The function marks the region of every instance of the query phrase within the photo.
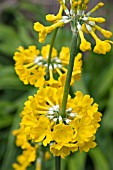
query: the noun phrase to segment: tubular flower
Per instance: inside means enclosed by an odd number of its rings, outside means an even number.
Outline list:
[[[18,129],[13,131],[13,135],[17,136],[16,137],[16,145],[17,147],[21,147],[23,149],[27,149],[31,147],[30,143],[28,141],[24,132],[24,129],[22,128]]]
[[[15,170],[26,170],[28,166],[29,168],[30,164],[36,160],[36,148],[32,147],[31,147],[28,149],[24,150],[22,154],[17,157],[17,159],[18,163],[13,163],[13,165],[12,165]]]
[[[31,164],[33,162],[36,160],[36,150],[37,152],[38,145],[33,146],[29,143],[26,134],[25,136],[24,128],[21,128],[13,131],[13,135],[17,136],[16,137],[16,146],[21,147],[23,150],[22,154],[17,157],[17,163],[13,163],[13,165],[12,165],[15,170],[26,170]]]
[[[38,32],[39,32],[39,42],[42,43],[44,42],[47,35],[48,34],[52,32],[52,31],[58,27],[62,27],[64,25],[65,21],[63,17],[62,16],[63,9],[62,6],[61,6],[57,15],[56,16],[52,14],[53,15],[49,14],[46,16],[46,20],[50,22],[53,22],[53,25],[49,26],[44,26],[38,22],[34,23],[34,30]]]
[[[58,86],[62,86],[62,85],[64,82],[63,78],[61,78],[67,74],[67,68],[69,61],[70,55],[70,51],[68,47],[62,47],[61,51],[60,52],[58,57],[58,51],[54,48],[52,49],[51,60],[49,66],[48,63],[48,58],[50,46],[49,44],[47,45],[42,47],[41,52],[37,49],[36,50],[36,46],[29,46],[29,48],[27,49],[22,48],[24,47],[19,47],[18,50],[18,52],[15,52],[14,56],[15,64],[15,69],[20,79],[20,80],[24,82],[24,84],[30,84],[35,86],[36,87],[40,87],[44,85]],[[74,82],[74,80],[78,80],[80,79],[82,63],[81,57],[82,59],[82,55],[81,53],[77,53],[79,54],[75,57],[73,73],[71,84],[71,86]],[[49,80],[47,77],[49,74]]]
[[[48,14],[46,17],[46,20],[53,23],[51,26],[47,26],[47,27],[44,26],[38,22],[35,23],[34,26],[35,31],[39,32],[39,42],[44,42],[47,35],[47,34],[51,32],[58,27],[62,27],[65,24],[70,22],[72,31],[75,32],[79,32],[79,35],[81,40],[80,49],[84,52],[88,50],[91,50],[91,43],[87,41],[86,40],[84,36],[84,32],[92,35],[92,31],[99,30],[101,33],[105,38],[109,38],[113,35],[112,34],[111,32],[100,27],[95,23],[101,23],[105,22],[105,19],[101,17],[97,17],[97,18],[92,17],[92,14],[97,10],[105,4],[101,2],[99,3],[87,13],[85,11],[89,2],[89,0],[82,0],[84,1],[78,0],[79,1],[74,0],[70,0],[70,10],[66,5],[66,0],[58,0],[60,4],[60,8],[58,13],[56,16],[52,14]],[[99,41],[96,40],[96,45],[94,49],[94,52],[100,54],[105,54],[111,50],[109,42],[106,44],[105,41],[102,41],[98,38]],[[100,49],[99,48],[103,49],[105,46],[106,45],[108,46],[106,47],[108,48],[104,49],[104,53],[103,50],[98,50]],[[76,27],[74,23],[76,19],[77,21],[77,25]],[[65,16],[61,15],[63,14],[63,10],[64,11],[66,15]],[[93,37],[94,39],[94,36]]]
[[[47,86],[44,88],[40,88],[37,93],[33,96],[29,97],[28,101],[25,102],[25,106],[23,111],[22,114],[22,118],[21,125],[27,137],[27,139],[33,140],[35,142],[43,142],[44,147],[48,145],[46,144],[50,144],[50,150],[54,155],[64,157],[68,155],[72,152],[74,152],[78,150],[87,152],[90,148],[92,148],[96,146],[95,139],[95,135],[98,128],[100,126],[99,123],[101,120],[101,114],[98,110],[98,106],[95,102],[93,105],[93,99],[92,97],[91,99],[89,95],[83,95],[82,92],[78,91],[75,94],[75,98],[71,98],[68,94],[68,98],[65,112],[62,116],[60,112],[62,106],[63,88],[61,87],[57,88],[53,87],[49,87]]]

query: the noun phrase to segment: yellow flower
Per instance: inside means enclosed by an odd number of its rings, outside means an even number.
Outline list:
[[[109,42],[105,41],[101,41],[91,29],[90,34],[92,35],[96,42],[96,46],[95,46],[93,51],[96,53],[101,54],[106,54],[107,51],[108,53],[111,49],[111,46]]]
[[[39,42],[42,43],[44,42],[47,35],[48,34],[52,32],[52,31],[58,27],[62,27],[64,25],[64,21],[62,19],[62,15],[63,9],[61,6],[58,13],[55,17],[55,15],[52,15],[50,14],[46,16],[46,20],[50,22],[54,22],[53,25],[49,26],[46,26],[46,27],[41,24],[38,22],[34,23],[34,30],[38,32],[39,32]]]
[[[13,135],[17,136],[16,137],[16,146],[23,148],[21,149],[26,149],[30,147],[31,146],[27,139],[27,138],[24,132],[24,128],[21,128],[13,131]]]
[[[50,121],[47,117],[43,116],[40,116],[39,119],[37,119],[36,118],[36,117],[32,115],[32,114],[28,116],[28,115],[27,113],[24,117],[23,115],[23,118],[21,122],[21,126],[25,128],[24,129],[25,133],[29,140],[30,139],[31,139],[36,142],[40,142],[44,140],[45,136],[46,137],[45,141],[44,142],[46,146],[48,142],[50,142],[51,135],[50,126]],[[35,120],[36,119],[36,121],[35,123],[32,118],[30,120],[30,116],[34,117]]]
[[[27,137],[27,139],[31,139],[35,142],[42,142],[44,146],[47,146],[47,144],[51,144],[50,151],[55,155],[64,157],[72,152],[76,151],[77,149],[86,151],[92,148],[96,145],[94,141],[95,139],[94,137],[97,130],[100,125],[98,124],[101,120],[101,113],[98,112],[98,106],[95,102],[93,105],[93,99],[92,97],[91,99],[89,95],[83,95],[81,91],[77,91],[74,98],[72,98],[68,95],[67,105],[66,106],[66,110],[62,119],[62,116],[60,112],[61,110],[62,104],[63,88],[61,87],[58,88],[45,86],[47,87],[43,88],[40,88],[37,93],[32,97],[30,96],[28,101],[26,103],[25,101],[25,106],[23,111],[22,114],[23,119],[22,117],[21,125],[23,128]]]
[[[85,12],[86,9],[89,2],[89,0],[83,0],[85,1],[80,0],[76,1],[71,0],[70,3],[70,8],[65,5],[67,5],[66,0],[59,0],[60,6],[60,8],[58,13],[56,16],[52,14],[49,14],[46,16],[46,20],[53,23],[52,25],[48,26],[44,26],[38,22],[37,21],[34,25],[34,29],[38,32],[39,32],[39,42],[44,42],[46,37],[48,33],[50,33],[55,29],[58,27],[62,27],[65,24],[70,22],[72,32],[79,32],[79,35],[81,40],[80,49],[84,52],[88,50],[91,50],[91,43],[86,41],[86,40],[84,37],[83,32],[93,35],[91,33],[91,31],[99,30],[103,35],[104,37],[109,38],[112,36],[112,33],[98,26],[96,23],[101,23],[105,22],[105,19],[101,17],[92,17],[92,15],[93,13],[104,5],[105,4],[101,2],[99,3],[95,6],[89,12]],[[106,52],[109,52],[111,48],[109,43],[105,44],[105,41],[101,41],[99,38],[100,41],[96,42],[96,45],[93,52],[101,54],[106,54]],[[103,49],[105,46],[106,44],[107,48],[103,53],[103,50],[99,50],[99,48]],[[66,15],[63,16],[63,11],[64,11]],[[76,22],[76,24],[75,24],[75,20]],[[103,43],[102,44],[102,45],[99,44]]]
[[[50,47],[49,43],[48,45],[42,47],[41,51],[41,55],[40,56],[40,51],[36,49],[36,46],[29,46],[29,48],[27,49],[22,48],[24,47],[19,47],[18,50],[20,51],[16,52],[15,53],[14,57],[15,63],[15,69],[20,79],[20,80],[24,82],[24,84],[30,84],[35,86],[36,87],[40,87],[46,85],[50,85],[55,87],[62,86],[64,82],[62,82],[62,78],[59,77],[61,77],[67,73],[67,68],[69,61],[70,55],[70,51],[68,47],[62,47],[61,51],[60,52],[58,57],[58,51],[54,48],[52,49],[51,60],[51,61],[48,67],[48,59]],[[81,75],[82,59],[81,61],[82,56],[80,52],[75,58],[74,65],[73,73],[72,78],[71,85],[73,84],[75,80],[79,80]]]
[[[70,155],[71,152],[74,152],[78,150],[77,144],[65,144],[63,145],[59,143],[60,144],[52,144],[50,147],[51,154],[52,152],[54,156],[62,156],[60,157],[64,158],[69,155]]]
[[[83,117],[80,119],[81,118],[76,118],[70,122],[70,124],[75,131],[75,136],[73,137],[73,141],[76,142],[77,142],[78,146],[85,142],[91,141],[90,140],[90,138],[94,136],[93,135],[96,133],[96,129],[93,125],[91,121],[91,118],[89,116],[85,116]]]
[[[90,140],[89,142],[85,142],[85,143],[80,145],[79,148],[80,152],[84,151],[87,152],[91,149],[89,148],[93,148],[96,147],[96,142],[94,142],[95,138],[95,136],[93,136]]]
[[[106,54],[106,52],[108,52],[111,50],[111,46],[108,42],[104,41],[97,41],[96,44],[96,46],[95,46],[93,51],[96,53],[101,54]]]
[[[52,137],[52,141],[53,140],[57,143],[66,143],[71,142],[71,141],[73,134],[73,130],[70,125],[60,124],[56,124],[58,125],[54,126]]]
[[[35,161],[36,159],[36,148],[34,147],[29,147],[29,148],[23,151],[22,154],[17,157],[17,162],[19,163],[13,163],[13,165],[12,165],[15,170],[26,170],[28,166],[29,167],[31,164],[31,163]]]

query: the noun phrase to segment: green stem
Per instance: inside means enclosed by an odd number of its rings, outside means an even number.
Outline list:
[[[40,154],[41,158],[41,170],[45,170],[45,165],[44,152],[42,150]]]
[[[68,70],[67,74],[66,81],[64,89],[63,98],[62,102],[61,115],[64,116],[65,115],[67,100],[69,92],[70,85],[72,73],[73,69],[75,56],[77,55],[78,51],[78,47],[77,43],[78,35],[76,32],[73,32],[72,40],[71,47],[70,62],[69,60]]]
[[[51,62],[52,50],[52,49],[54,45],[55,40],[58,29],[59,28],[56,28],[53,33],[52,39],[51,40],[49,54],[48,59],[47,64],[48,62],[47,73],[46,79],[48,80],[49,78],[49,66]]]
[[[56,156],[55,159],[55,170],[60,170],[60,166],[61,158],[60,156]]]

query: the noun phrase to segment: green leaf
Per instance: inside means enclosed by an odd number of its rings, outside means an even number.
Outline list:
[[[104,94],[107,93],[109,89],[112,84],[113,80],[113,64],[110,65],[110,66],[105,69],[104,70],[101,74],[100,72],[100,75],[98,75],[97,81],[98,79],[96,89],[96,95],[97,93],[100,98],[102,95],[102,98]]]
[[[70,157],[68,161],[67,162],[68,170],[84,170],[85,168],[86,154],[87,153],[83,153],[77,152],[77,153],[73,155],[75,156]]]
[[[4,66],[6,67],[1,66],[0,69],[0,89],[14,89],[12,90],[16,89],[20,90],[19,89],[23,90],[28,89],[28,86],[23,85],[22,82],[21,82],[16,74],[13,66]]]
[[[13,115],[6,115],[8,116],[4,115],[6,116],[1,116],[0,119],[0,129],[5,128],[11,125],[13,121]]]
[[[79,91],[81,91],[85,94],[89,93],[88,92],[88,90],[86,86],[82,75],[82,79],[81,77],[80,81],[76,81],[74,85],[73,87],[72,85],[72,88],[74,92]]]
[[[110,92],[110,96],[109,99],[107,103],[107,108],[104,114],[102,123],[105,129],[108,130],[113,130],[113,86]]]
[[[94,164],[94,169],[97,170],[110,170],[109,162],[108,161],[104,154],[100,149],[101,148],[97,147],[94,149],[90,150],[89,154]]]
[[[8,56],[13,54],[15,50],[21,43],[19,39],[18,35],[13,28],[13,27],[8,26],[1,24],[0,25],[0,52],[1,52],[8,55]]]
[[[5,116],[11,113],[15,110],[16,106],[14,102],[12,102],[5,100],[0,100],[0,116]]]

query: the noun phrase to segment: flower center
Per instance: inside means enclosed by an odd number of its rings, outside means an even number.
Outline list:
[[[64,123],[69,124],[71,121],[72,120],[77,116],[80,116],[76,113],[72,112],[73,109],[71,108],[67,109],[66,112],[66,117],[64,118],[63,119],[61,115],[60,117],[60,106],[58,105],[54,105],[54,106],[49,108],[48,111],[47,115],[46,115],[49,119],[54,121],[56,124],[57,121],[62,122],[66,122]]]
[[[57,68],[61,69],[62,67],[62,61],[57,57],[53,58],[52,57],[50,65],[53,67],[51,68],[55,70]],[[37,64],[39,66],[43,65],[44,66],[47,68],[48,66],[47,60],[46,60],[41,56],[39,56],[34,59],[34,64]],[[48,57],[47,56],[47,58],[48,58]]]

